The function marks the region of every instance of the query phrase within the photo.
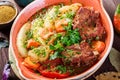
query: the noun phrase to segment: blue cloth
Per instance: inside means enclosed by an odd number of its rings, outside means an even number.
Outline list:
[[[15,1],[19,6],[24,7],[29,4],[29,3],[33,1],[34,0],[15,0]]]

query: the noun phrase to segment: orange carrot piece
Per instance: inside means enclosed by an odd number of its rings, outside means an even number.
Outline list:
[[[31,61],[30,57],[26,57],[28,58],[25,58],[23,64],[27,67],[31,69],[36,69],[41,65],[39,63],[35,63]]]
[[[35,41],[36,40],[31,39],[29,41],[28,39],[27,48],[29,48],[33,46],[33,47],[37,47],[41,44],[40,43]]]
[[[100,54],[103,50],[104,52],[105,47],[105,43],[102,41],[93,41],[92,43],[92,47],[93,49],[98,51]]]
[[[65,31],[63,26],[60,26],[56,27],[56,32],[61,32]]]

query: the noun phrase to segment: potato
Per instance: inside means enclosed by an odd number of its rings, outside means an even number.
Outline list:
[[[49,52],[50,54],[49,47],[47,46],[41,46],[37,48],[35,48],[33,49],[28,52],[28,56],[31,57],[32,60],[36,62],[42,62],[46,61],[49,57]]]
[[[32,23],[28,22],[24,24],[20,30],[17,36],[17,44],[18,50],[21,56],[23,57],[27,57],[27,50],[24,46],[24,42],[27,36],[26,37],[26,32],[30,29],[31,25],[31,24]]]

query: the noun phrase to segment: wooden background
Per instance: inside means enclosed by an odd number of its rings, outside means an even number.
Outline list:
[[[116,7],[120,2],[120,0],[103,0],[103,3],[106,10],[111,18],[112,21],[113,19],[114,12],[116,8]],[[109,61],[108,57],[106,60],[99,70],[87,79],[85,80],[94,80],[94,76],[95,76],[101,73],[111,71],[116,71]],[[8,59],[8,48],[3,48],[1,49],[0,50],[0,80],[1,80],[2,72],[5,64],[7,63]],[[115,31],[114,34],[115,32],[114,38],[113,47],[119,51],[120,51],[120,35],[118,35]],[[9,36],[10,28],[7,29],[1,30],[0,31],[0,37],[4,37],[9,40]],[[12,70],[11,71],[9,80],[19,80],[16,76]]]

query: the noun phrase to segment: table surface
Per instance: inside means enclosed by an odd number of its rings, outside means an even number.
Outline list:
[[[120,0],[103,0],[103,3],[105,8],[109,15],[111,19],[112,21],[113,19],[114,12],[116,8],[116,7],[120,2]],[[106,59],[106,60],[100,68],[100,69],[87,79],[85,80],[94,80],[94,76],[95,76],[101,73],[111,71],[117,71],[115,69],[111,64],[108,57],[107,59]],[[8,48],[4,48],[0,49],[0,80],[1,78],[3,69],[5,64],[6,64],[8,60],[8,56],[9,52],[8,54]],[[114,34],[115,32],[114,37],[113,47],[119,51],[120,51],[120,41],[119,43],[120,39],[120,35],[118,35],[115,31]],[[0,30],[0,37],[3,37],[9,40],[10,29],[3,29],[5,30]],[[19,80],[12,70],[11,71],[9,80]]]

